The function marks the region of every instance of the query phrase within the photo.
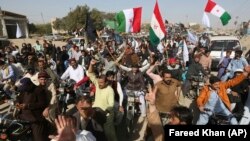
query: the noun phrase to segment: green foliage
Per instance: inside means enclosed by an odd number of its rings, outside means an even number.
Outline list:
[[[37,29],[34,23],[28,23],[28,25],[29,33],[33,34],[36,33]]]
[[[116,13],[103,13],[103,18],[107,20],[115,20]]]
[[[99,30],[102,29],[104,25],[103,22],[102,12],[101,12],[96,9],[92,9],[90,17],[93,19],[94,23],[94,25],[98,31]]]
[[[148,22],[146,25],[145,23],[143,27],[142,25],[142,30],[149,31],[150,29],[150,24]]]
[[[102,12],[95,8],[91,9],[86,5],[82,6],[78,6],[72,11],[68,13],[68,15],[62,18],[58,19],[55,20],[53,24],[53,28],[57,30],[75,31],[76,29],[80,29],[85,27],[86,23],[86,17],[88,12],[90,13],[90,17],[93,19],[94,25],[98,31],[99,30],[102,29],[104,26],[103,20],[105,19],[109,20],[113,20],[115,16],[115,13],[108,13]]]
[[[45,24],[39,24],[35,25],[36,31],[36,33],[41,34],[47,34],[52,33],[52,31],[51,24],[49,23]]]

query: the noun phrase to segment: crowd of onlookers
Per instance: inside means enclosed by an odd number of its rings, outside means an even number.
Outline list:
[[[106,140],[110,141],[123,140],[120,135],[119,128],[126,128],[123,122],[126,117],[126,111],[128,110],[126,106],[127,99],[132,92],[139,98],[140,106],[140,114],[139,121],[148,120],[149,127],[155,140],[163,140],[164,136],[163,127],[169,124],[208,124],[210,116],[214,113],[218,112],[230,117],[231,124],[238,124],[240,121],[240,117],[234,117],[235,114],[242,115],[244,112],[244,107],[247,98],[249,82],[248,75],[249,70],[248,63],[240,50],[235,51],[235,58],[230,58],[231,51],[227,50],[227,55],[218,63],[218,76],[211,75],[212,59],[210,55],[209,44],[205,37],[201,38],[197,44],[191,43],[183,37],[177,35],[170,39],[165,39],[156,47],[151,46],[148,38],[136,38],[130,37],[124,38],[123,43],[119,44],[114,40],[107,41],[97,40],[94,42],[81,40],[79,47],[70,41],[65,46],[57,47],[51,42],[44,40],[42,44],[37,40],[35,46],[24,42],[20,48],[11,44],[0,51],[0,59],[1,87],[11,99],[14,90],[20,92],[16,102],[16,106],[20,111],[18,118],[25,120],[30,121],[32,130],[33,138],[36,141],[43,141],[48,140],[48,135],[57,134],[53,140],[67,141],[70,140]],[[200,90],[200,94],[195,100],[201,113],[193,113],[192,110],[179,103],[181,98],[188,98],[189,93],[193,89],[192,84],[194,77],[201,73],[204,75],[204,87]],[[66,93],[73,94],[74,104],[74,109],[62,116],[57,116],[61,114],[59,95],[59,89],[62,83],[70,79],[74,82],[71,87]],[[189,61],[183,62],[183,44],[187,44],[189,51]],[[79,89],[86,91],[79,94],[74,93]],[[194,120],[194,114],[198,115],[198,119]]]

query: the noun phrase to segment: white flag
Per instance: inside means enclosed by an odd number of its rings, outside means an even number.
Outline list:
[[[224,50],[224,46],[221,51],[221,53],[220,58],[221,58],[217,67],[219,67],[219,65],[223,62],[224,58],[224,54],[223,56]]]
[[[185,66],[186,64],[186,62],[189,61],[189,52],[185,41],[184,39],[183,46],[183,60]]]
[[[22,32],[18,24],[17,22],[17,24],[16,37],[17,38],[23,37],[22,36]]]
[[[198,41],[198,37],[194,34],[189,31],[188,32],[188,39],[191,43],[196,44]]]
[[[207,14],[205,13],[207,12],[204,12],[202,20],[202,24],[209,28],[211,27],[210,22],[210,21]]]

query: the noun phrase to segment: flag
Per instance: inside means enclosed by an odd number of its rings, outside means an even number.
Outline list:
[[[219,66],[222,62],[224,58],[224,54],[223,56],[224,50],[224,46],[221,51],[221,53],[220,58],[221,58],[219,62],[217,67],[219,67]]]
[[[207,14],[205,13],[207,12],[204,12],[202,20],[202,24],[209,28],[211,27],[210,22],[210,21]]]
[[[211,0],[208,0],[207,4],[205,8],[205,12],[207,12],[212,14],[220,18],[221,21],[223,25],[229,24],[228,23],[231,18],[231,17],[227,11],[224,11],[226,10]]]
[[[17,24],[16,37],[17,38],[23,37],[22,36],[22,32],[20,28],[18,22]]]
[[[166,31],[164,23],[162,19],[161,14],[159,10],[158,1],[157,3],[157,0],[154,8],[153,15],[151,20],[151,24],[149,33],[150,41],[152,45],[157,46],[160,42],[165,36],[166,35]]]
[[[189,54],[187,46],[185,40],[183,40],[183,57],[184,65],[186,65],[186,62],[189,61]]]
[[[87,13],[86,20],[85,29],[87,36],[88,39],[94,42],[96,40],[97,36],[96,27],[95,29],[94,24],[92,18],[90,17],[90,13]]]
[[[189,31],[188,32],[188,39],[191,43],[196,44],[198,41],[198,37],[194,34]]]
[[[120,32],[126,32],[126,33],[130,32],[135,33],[140,32],[141,24],[141,19],[142,7],[137,7],[139,8],[133,8],[124,10],[119,12],[116,16],[116,20],[118,25],[117,26],[117,30]]]

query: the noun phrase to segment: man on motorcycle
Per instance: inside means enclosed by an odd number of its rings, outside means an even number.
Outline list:
[[[30,79],[31,78],[24,78],[19,82],[21,82],[21,86],[19,87],[19,91],[21,92],[20,96],[17,98],[17,102],[16,106],[19,110],[20,108],[20,114],[17,116],[22,120],[28,121],[31,123],[31,127],[34,141],[47,141],[48,139],[48,130],[46,126],[46,120],[43,118],[42,113],[46,106],[47,106],[46,101],[45,89],[41,87],[34,85]]]
[[[128,80],[128,84],[126,86],[126,94],[129,95],[129,94],[134,92],[136,97],[139,97],[140,105],[141,116],[142,118],[146,117],[146,106],[145,101],[144,94],[143,90],[145,89],[145,84],[144,80],[143,73],[150,65],[149,63],[146,65],[140,68],[138,65],[133,65],[132,68],[129,68],[119,64],[120,63],[116,62],[116,65],[120,67],[121,69],[126,71],[127,72]]]
[[[191,88],[191,82],[193,78],[193,76],[198,76],[198,75],[200,72],[205,75],[207,75],[207,74],[200,63],[199,64],[200,59],[200,55],[195,55],[194,58],[194,62],[192,62],[188,68],[188,70],[186,76],[186,80],[183,85],[182,92],[183,90],[183,95],[186,96],[187,96]]]
[[[216,114],[221,114],[226,116],[229,117],[230,123],[236,125],[234,124],[239,124],[238,123],[235,117],[234,118],[231,112],[231,107],[229,99],[226,91],[228,87],[229,88],[232,87],[238,84],[245,79],[250,71],[250,66],[246,66],[245,68],[245,72],[231,80],[225,82],[221,82],[219,78],[214,76],[211,76],[209,80],[210,81],[210,85],[208,85],[204,86],[197,100],[197,104],[200,111],[201,112],[199,118],[197,122],[198,125],[204,125],[208,123],[209,119],[210,116],[215,113]]]
[[[103,111],[107,112],[107,120],[105,124],[104,125],[104,131],[106,136],[108,140],[112,141],[116,141],[117,139],[115,130],[114,125],[114,110],[113,112],[114,104],[114,92],[111,86],[108,85],[106,76],[103,75],[99,76],[99,78],[96,77],[94,72],[93,69],[94,65],[98,62],[96,60],[92,59],[89,66],[87,75],[96,87],[95,100],[93,106],[94,107],[98,107],[102,109]]]
[[[70,61],[70,65],[62,75],[61,78],[63,80],[67,79],[69,76],[69,79],[73,79],[77,84],[83,77],[84,79],[84,70],[81,65],[78,65],[76,60],[73,57]]]

